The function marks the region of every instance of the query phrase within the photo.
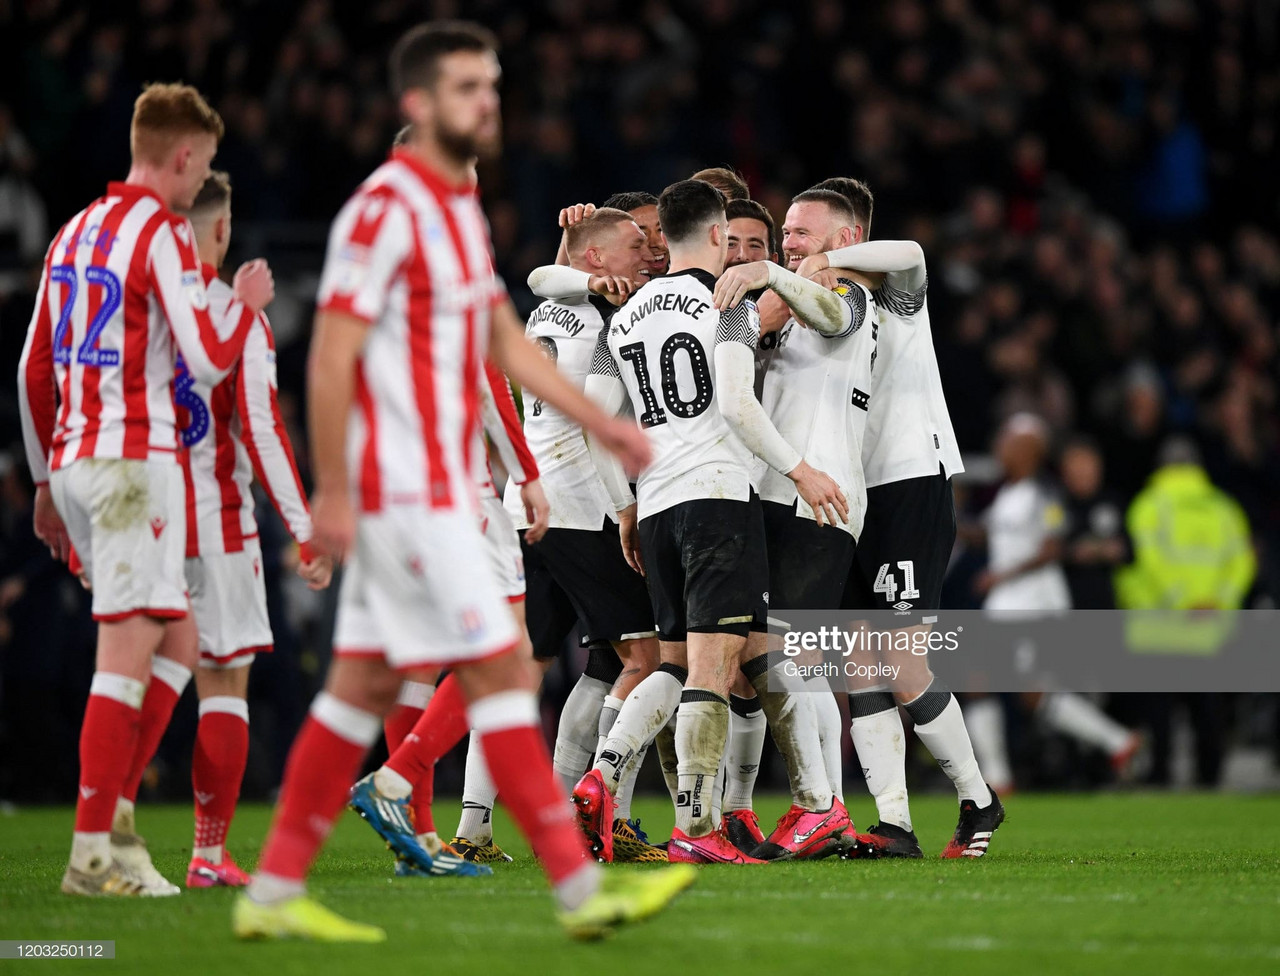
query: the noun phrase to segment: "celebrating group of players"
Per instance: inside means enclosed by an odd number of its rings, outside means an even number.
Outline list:
[[[742,863],[825,855],[921,857],[908,808],[900,703],[959,792],[960,822],[943,856],[982,856],[1004,811],[980,775],[956,700],[919,658],[892,684],[848,687],[853,740],[880,822],[857,834],[843,803],[840,709],[830,688],[790,679],[768,651],[767,608],[892,608],[927,628],[956,529],[948,478],[961,469],[929,334],[924,257],[914,242],[868,242],[873,196],[858,181],[834,178],[795,196],[778,240],[771,217],[730,170],[706,170],[653,196],[633,191],[564,211],[561,256],[529,277],[544,302],[522,325],[496,275],[473,167],[500,147],[499,68],[492,37],[472,24],[438,23],[411,30],[392,52],[391,80],[407,125],[391,154],[335,218],[322,276],[307,382],[314,497],[306,505],[276,403],[273,340],[263,313],[274,288],[264,261],[246,263],[228,288],[216,275],[231,239],[230,182],[210,169],[223,124],[187,85],[148,86],[134,108],[131,173],[64,226],[50,247],[20,369],[24,434],[37,489],[36,532],[91,588],[100,637],[83,733],[73,852],[61,887],[70,894],[165,895],[180,891],[155,870],[133,822],[138,782],[193,671],[201,704],[193,774],[197,827],[187,886],[244,885],[232,922],[239,937],[381,941],[382,929],[338,917],[305,894],[304,879],[335,818],[348,802],[390,843],[399,875],[482,875],[503,858],[489,819],[500,795],[549,875],[567,932],[584,939],[656,913],[694,880],[689,863]],[[317,589],[344,562],[332,668],[293,746],[274,820],[252,879],[224,849],[248,750],[247,665],[270,644],[249,483],[255,472],[300,546],[299,573]],[[541,737],[534,693],[541,673],[576,626],[589,663],[564,709],[552,762]],[[652,846],[629,813],[635,775],[654,741],[677,813],[670,842]],[[794,804],[766,838],[750,805],[767,724],[786,761]],[[431,820],[431,769],[470,730],[462,820],[447,844]],[[602,873],[597,860],[687,862],[638,874]],[[390,759],[352,787],[371,745],[385,732]],[[482,430],[511,477],[498,499]],[[524,389],[522,427],[506,376]]]

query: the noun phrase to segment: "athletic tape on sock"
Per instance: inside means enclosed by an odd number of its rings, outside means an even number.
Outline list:
[[[181,695],[192,675],[191,670],[167,658],[155,656],[152,662],[151,672],[154,679],[159,679],[173,689],[176,694]]]
[[[673,676],[683,685],[687,682],[688,676],[688,670],[680,666],[670,663],[663,662],[657,667],[656,671],[667,673]]]
[[[435,685],[426,683],[405,680],[402,684],[398,693],[396,703],[403,706],[425,710],[435,691]]]
[[[322,691],[314,700],[310,709],[311,716],[335,734],[353,744],[366,748],[370,747],[382,732],[382,722],[378,716],[342,701],[330,693]]]
[[[951,691],[940,678],[935,677],[927,689],[918,697],[904,706],[916,726],[925,725],[937,718],[944,710],[952,699]]]
[[[246,700],[235,696],[212,696],[199,702],[197,715],[201,718],[210,713],[223,713],[237,716],[248,724],[249,718],[248,704]]]
[[[849,693],[849,707],[851,719],[865,718],[896,708],[895,700],[889,691],[880,689]]]
[[[761,711],[761,706],[758,698],[745,698],[731,694],[729,699],[730,707],[733,713],[745,718],[749,718]]]
[[[623,669],[622,662],[609,642],[592,643],[588,649],[588,657],[584,672],[587,677],[602,681],[611,686],[621,674]]]
[[[90,694],[111,699],[122,703],[132,708],[140,710],[147,686],[142,682],[116,673],[99,671],[94,673],[91,683]]]
[[[467,716],[471,728],[482,734],[529,726],[537,726],[538,714],[536,698],[530,691],[510,690],[488,695],[471,703],[467,708]]]

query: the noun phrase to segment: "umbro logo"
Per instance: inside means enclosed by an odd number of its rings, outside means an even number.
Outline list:
[[[913,606],[911,603],[905,601],[901,601],[893,605],[893,608],[901,614],[911,610]]]
[[[758,764],[740,764],[740,772],[743,774],[749,774],[756,771],[758,768]]]
[[[98,788],[93,788],[82,785],[79,788],[79,794],[86,802],[98,793]]]
[[[199,805],[204,806],[210,803],[215,798],[216,794],[212,792],[207,792],[195,791],[194,795]]]

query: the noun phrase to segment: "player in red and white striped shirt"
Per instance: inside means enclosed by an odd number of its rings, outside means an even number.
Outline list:
[[[309,374],[311,453],[318,484],[312,507],[316,543],[325,551],[350,554],[339,605],[334,664],[292,750],[278,811],[253,880],[234,908],[234,930],[244,938],[304,937],[371,942],[385,939],[382,929],[341,919],[306,896],[304,878],[397,694],[401,670],[450,663],[498,790],[551,877],[568,931],[579,937],[597,937],[619,923],[654,914],[692,880],[692,873],[674,869],[612,879],[607,893],[573,822],[543,741],[527,666],[516,654],[516,626],[483,554],[472,465],[478,409],[477,379],[486,353],[520,385],[582,423],[595,442],[638,470],[649,456],[635,424],[606,417],[569,384],[523,335],[523,327],[493,271],[487,230],[472,176],[477,156],[496,151],[500,130],[497,61],[493,36],[473,25],[442,22],[416,27],[396,44],[391,67],[399,106],[413,128],[408,144],[365,181],[334,222],[320,292]],[[365,791],[351,797],[393,831],[392,846],[429,870],[433,862],[416,840],[404,800]],[[380,633],[376,655],[347,641],[352,613],[372,615]]]
[[[265,315],[248,309],[216,275],[228,251],[231,233],[231,188],[227,174],[215,171],[205,183],[189,211],[214,324],[223,333],[233,332],[242,316],[253,318],[240,361],[217,386],[197,380],[180,360],[174,386],[180,428],[187,503],[186,577],[199,637],[200,661],[195,680],[200,712],[191,774],[196,811],[194,848],[186,879],[187,887],[242,886],[249,879],[225,850],[225,840],[235,809],[248,755],[248,669],[256,654],[273,648],[251,484],[255,474],[301,550],[298,572],[314,590],[328,586],[333,561],[312,552],[310,515],[277,399],[274,337]]]
[[[195,629],[188,616],[182,565],[185,537],[184,500],[172,390],[175,355],[180,350],[194,376],[213,382],[221,378],[238,358],[250,320],[221,340],[212,325],[190,224],[172,209],[189,206],[205,180],[222,131],[222,121],[193,88],[181,85],[153,85],[136,100],[131,132],[132,165],[128,177],[65,224],[49,249],[19,371],[23,428],[31,474],[36,483],[35,532],[63,560],[74,544],[94,592],[93,607],[99,628],[96,668],[81,734],[81,770],[72,855],[61,888],[75,894],[176,894],[178,889],[159,877],[133,827],[132,797],[195,662]],[[237,273],[237,295],[256,309],[265,304],[273,287],[264,264]]]

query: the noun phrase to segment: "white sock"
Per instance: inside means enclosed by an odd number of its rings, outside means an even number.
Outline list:
[[[741,669],[755,689],[768,723],[774,742],[786,761],[793,802],[805,810],[822,811],[830,809],[834,798],[818,732],[818,724],[813,695],[804,690],[803,681],[785,674],[783,661],[770,668],[767,657],[761,656],[747,662]]]
[[[470,735],[466,760],[461,814],[456,835],[479,845],[485,845],[492,841],[492,810],[496,801],[497,791],[487,768],[478,734],[473,730]]]
[[[754,787],[759,771],[767,725],[767,721],[757,699],[731,696],[730,732],[726,752],[726,790],[723,807],[730,810],[751,810]]]
[[[722,754],[720,766],[717,772],[712,791],[712,830],[717,829],[721,826],[724,801],[724,795],[727,773],[727,764],[726,757]]]
[[[605,699],[602,705],[598,721],[597,734],[597,745],[593,760],[598,758],[611,732],[614,724],[623,705],[623,700],[610,693]]]
[[[850,733],[867,787],[876,804],[879,822],[891,824],[908,831],[913,829],[909,809],[905,767],[906,755],[905,731],[895,700],[886,688],[876,688],[850,695],[851,726]]]
[[[678,761],[675,745],[675,722],[676,716],[674,712],[668,722],[655,736],[653,742],[657,752],[665,783],[674,806],[678,792],[678,776],[677,771]]]
[[[1003,787],[1012,784],[1013,776],[1006,743],[1004,714],[999,699],[993,696],[968,702],[963,711],[963,719],[970,733],[972,744],[984,779]]]
[[[555,771],[568,790],[572,790],[590,766],[597,746],[600,710],[612,684],[583,674],[577,681],[570,693],[561,712],[554,749],[553,764]]]
[[[683,685],[681,677],[663,665],[638,684],[623,704],[609,737],[601,749],[595,768],[600,770],[611,793],[616,794],[623,771],[634,756],[651,741],[679,707]]]
[[[631,820],[631,807],[637,778],[649,748],[647,744],[639,750],[626,766],[620,779],[615,799],[615,819],[626,820]]]
[[[721,764],[728,730],[729,702],[710,690],[697,688],[685,688],[681,695],[676,728],[676,746],[678,758],[678,797],[676,807],[676,827],[690,837],[704,837],[714,830],[714,787]]]
[[[413,786],[405,777],[389,767],[384,765],[377,770],[374,775],[374,786],[383,796],[397,800],[407,798],[412,794]]]
[[[562,910],[571,911],[577,908],[599,889],[601,881],[601,871],[597,863],[587,863],[581,868],[570,875],[555,886],[555,895]]]
[[[299,880],[288,879],[262,872],[254,874],[246,890],[247,897],[259,904],[271,904],[280,902],[305,894],[305,883]]]
[[[843,722],[839,706],[827,680],[821,677],[806,680],[806,689],[813,699],[823,759],[834,797],[843,801],[843,754],[842,750]]]
[[[135,802],[120,796],[117,800],[113,819],[112,830],[123,833],[136,833],[136,817]]]
[[[904,706],[915,722],[915,732],[946,774],[951,778],[956,787],[959,799],[973,799],[980,808],[990,804],[991,796],[976,758],[958,701],[940,680],[935,678],[929,688],[917,698]]]
[[[1058,692],[1044,695],[1037,710],[1038,715],[1050,728],[1088,745],[1094,746],[1111,755],[1119,752],[1127,746],[1131,737],[1131,731],[1106,715],[1094,702],[1082,695],[1071,692]]]
[[[102,832],[74,832],[70,859],[71,866],[77,870],[93,874],[97,874],[107,869],[111,862],[110,843],[110,831]]]

